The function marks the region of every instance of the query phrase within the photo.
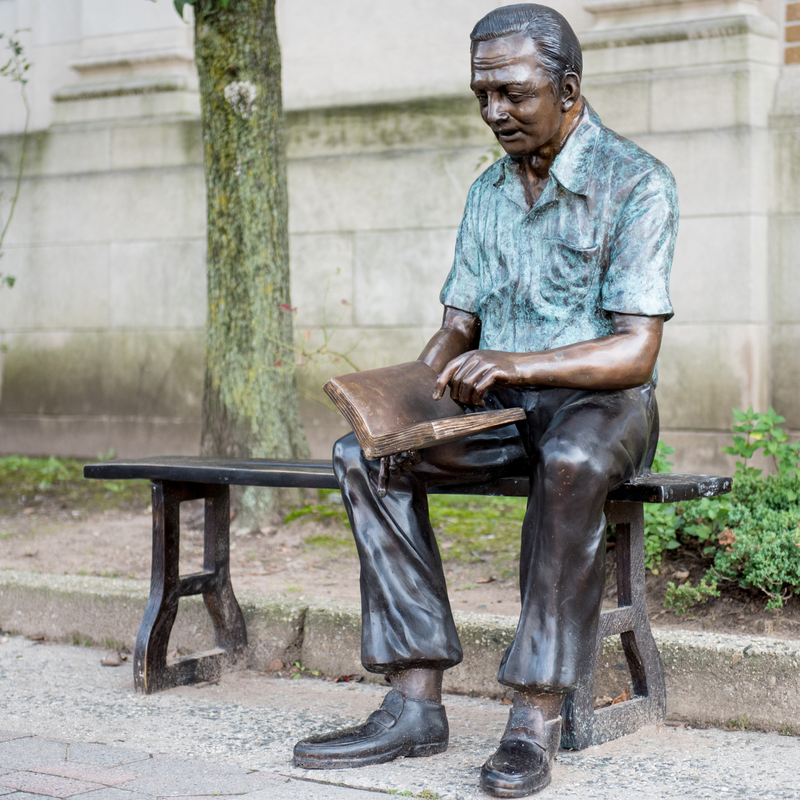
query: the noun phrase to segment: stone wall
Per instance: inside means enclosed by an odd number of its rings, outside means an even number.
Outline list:
[[[204,303],[204,199],[201,140],[188,29],[177,20],[170,4],[103,0],[105,12],[96,14],[96,0],[65,0],[57,12],[52,0],[0,0],[0,30],[30,21],[46,40],[48,9],[73,25],[72,40],[37,44],[52,93],[37,89],[25,181],[0,271],[18,276],[13,291],[0,290],[0,451],[94,456],[113,447],[119,455],[197,452],[202,385]],[[575,3],[556,4],[574,22],[585,49],[585,95],[608,125],[665,160],[677,177],[682,213],[672,286],[676,316],[667,326],[660,364],[663,438],[678,448],[677,464],[685,469],[726,470],[731,465],[719,452],[734,407],[775,407],[800,429],[799,372],[791,350],[800,333],[800,316],[791,257],[798,249],[798,113],[791,52],[792,5],[726,0],[602,0],[581,8]],[[447,272],[467,190],[494,143],[465,87],[468,28],[495,2],[449,0],[433,13],[428,4],[305,1],[279,6],[287,113],[293,306],[297,306],[297,340],[308,352],[327,347],[365,368],[414,357],[441,318],[437,292]],[[300,372],[304,416],[313,450],[321,456],[346,428],[318,391],[325,376],[350,369],[335,356],[313,358]],[[0,189],[7,194],[19,144],[19,118],[11,115],[0,122]],[[14,97],[3,87],[0,104],[11,109]],[[307,19],[314,19],[316,43],[310,48]],[[122,17],[108,10],[123,2]]]

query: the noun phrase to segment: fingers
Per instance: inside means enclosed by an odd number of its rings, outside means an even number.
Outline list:
[[[480,357],[475,357],[466,361],[455,373],[450,382],[452,400],[464,405],[483,406],[483,394],[495,382],[496,367],[492,362]]]
[[[465,360],[467,360],[472,353],[466,353],[449,361],[437,378],[437,380],[433,395],[433,398],[437,400],[443,396],[446,388],[452,377],[461,366]]]

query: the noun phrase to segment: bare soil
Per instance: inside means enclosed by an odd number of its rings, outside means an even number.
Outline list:
[[[150,578],[151,512],[143,507],[129,510],[110,509],[90,513],[65,509],[62,504],[42,502],[0,516],[0,568],[48,573],[98,575],[126,580]],[[254,531],[238,530],[234,519],[231,538],[232,577],[235,590],[282,594],[299,599],[359,600],[358,561],[355,550],[339,519],[320,520],[302,517],[292,522]],[[729,586],[720,597],[680,617],[662,606],[666,584],[671,580],[679,584],[688,578],[696,585],[708,566],[699,554],[674,550],[657,575],[647,574],[647,594],[650,617],[655,626],[793,639],[800,638],[800,598],[794,597],[781,609],[765,611],[766,597]],[[447,549],[442,550],[452,606],[455,610],[515,616],[520,612],[517,576],[477,556],[473,562],[447,560]],[[198,502],[182,506],[181,573],[200,570],[202,559],[202,509]],[[608,607],[616,604],[616,579],[612,568],[608,571],[605,603]]]

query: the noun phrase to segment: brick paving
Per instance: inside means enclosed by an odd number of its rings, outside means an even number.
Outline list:
[[[2,732],[0,736],[0,795],[6,800],[43,800],[47,798],[79,798],[87,800],[205,800],[210,797],[225,800],[236,797],[251,800],[369,800],[387,795],[339,786],[300,782],[284,775],[198,759],[184,759],[133,751],[127,748],[95,743],[62,742],[23,733]]]

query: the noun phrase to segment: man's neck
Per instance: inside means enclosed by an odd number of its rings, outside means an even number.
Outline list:
[[[582,117],[585,105],[582,96],[564,116],[558,130],[553,138],[534,153],[524,156],[519,159],[521,170],[530,183],[535,184],[547,181],[551,166],[571,135],[577,127]]]

